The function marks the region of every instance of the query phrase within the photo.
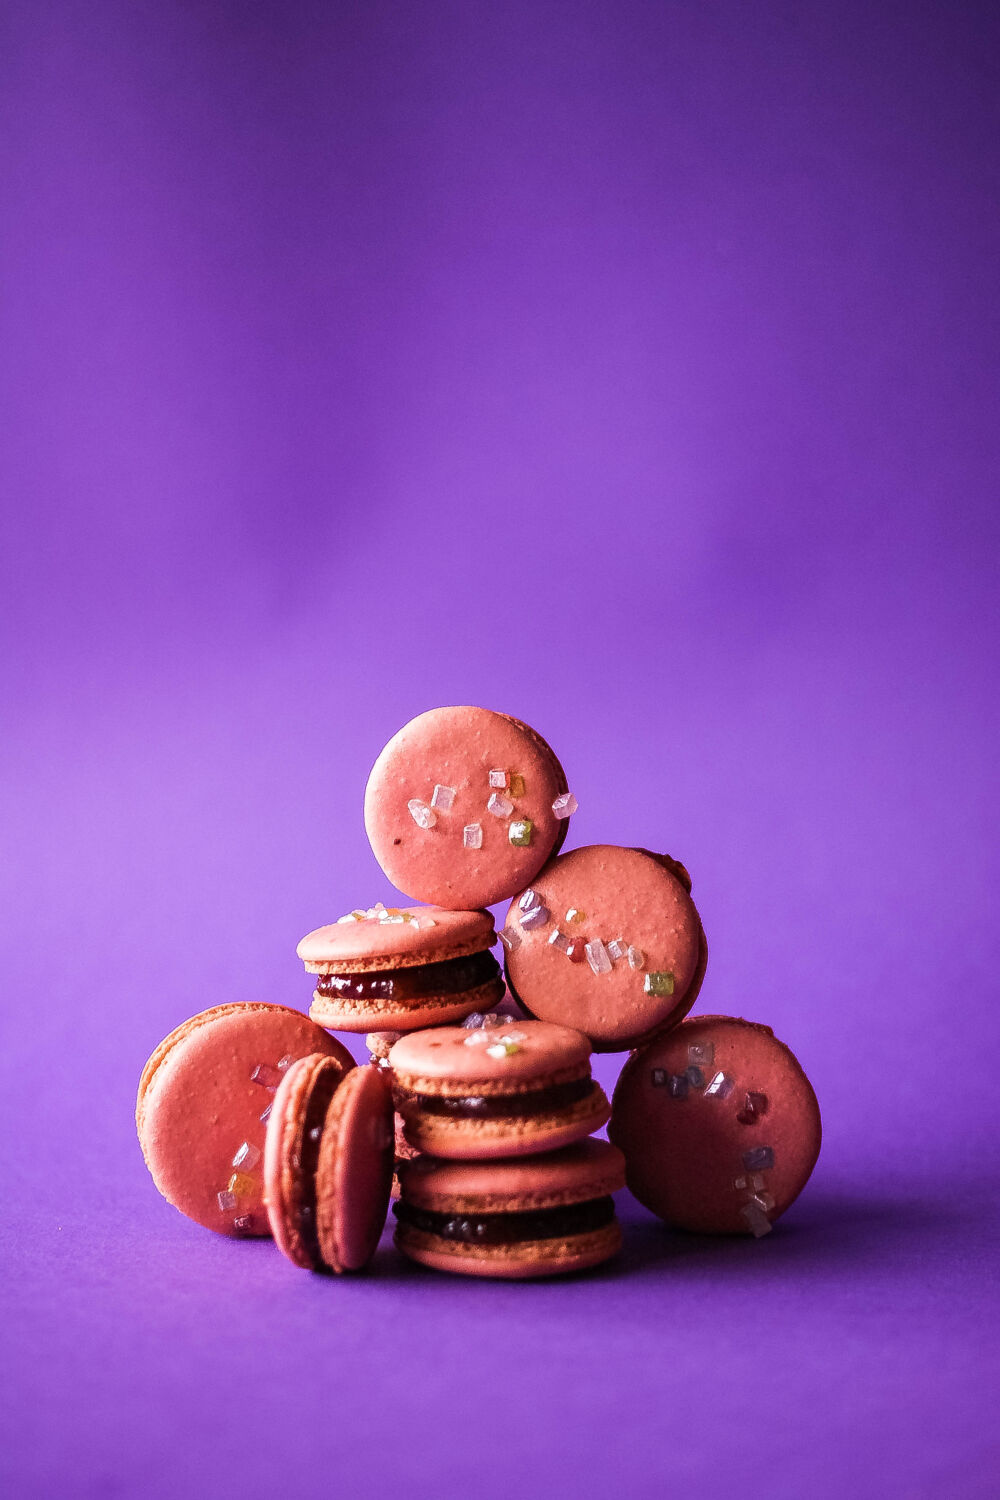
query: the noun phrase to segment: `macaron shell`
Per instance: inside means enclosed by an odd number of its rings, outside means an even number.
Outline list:
[[[365,972],[442,961],[487,950],[497,942],[492,914],[482,910],[451,910],[436,906],[409,906],[398,909],[414,917],[414,921],[391,922],[367,917],[331,923],[316,929],[300,940],[296,952],[309,972]]]
[[[368,1263],[375,1251],[387,1216],[394,1166],[394,1135],[391,1091],[380,1069],[367,1067],[357,1069],[344,1080],[330,1104],[323,1133],[316,1176],[317,1228],[324,1263],[336,1273],[358,1270]]]
[[[375,857],[393,884],[415,899],[451,908],[487,908],[526,886],[565,839],[568,820],[555,818],[551,803],[568,789],[564,773],[552,750],[537,733],[516,719],[472,705],[434,709],[413,719],[390,740],[375,762],[365,792],[365,825]],[[500,819],[488,811],[490,770],[501,770],[522,777],[525,790],[515,798],[508,790],[498,789],[514,803],[513,813]],[[437,807],[434,827],[419,828],[407,807],[412,798],[430,805],[436,784],[448,787],[456,792],[450,809]],[[531,821],[530,843],[524,848],[509,842],[510,823],[518,818]],[[463,839],[463,827],[475,823],[483,830],[481,848],[466,848]]]
[[[611,1107],[599,1084],[594,1083],[590,1093],[582,1100],[550,1113],[521,1118],[491,1119],[455,1119],[433,1115],[402,1104],[406,1140],[419,1151],[450,1160],[488,1160],[550,1152],[580,1140],[603,1126],[610,1119]]]
[[[647,1208],[674,1226],[702,1233],[745,1234],[754,1232],[743,1211],[755,1195],[753,1176],[759,1177],[768,1220],[773,1223],[801,1192],[816,1162],[821,1142],[821,1120],[816,1096],[797,1059],[766,1027],[735,1018],[703,1017],[686,1022],[631,1056],[615,1089],[609,1135],[626,1155],[628,1187]],[[683,1098],[673,1097],[667,1081],[694,1064],[704,1074],[706,1087],[688,1088]],[[755,1170],[751,1152],[768,1147],[774,1164]],[[713,1095],[706,1090],[717,1073],[729,1082]],[[747,1094],[757,1095],[756,1108],[748,1111]],[[703,1061],[705,1048],[711,1048],[711,1063]],[[766,1225],[758,1214],[759,1232],[766,1232]]]
[[[570,1027],[532,1020],[513,1020],[499,1027],[487,1029],[448,1026],[415,1032],[401,1038],[389,1051],[389,1062],[398,1083],[405,1088],[428,1094],[465,1094],[474,1083],[477,1093],[511,1093],[586,1075],[589,1070],[590,1042],[581,1032]],[[506,1036],[516,1037],[511,1051],[499,1056],[490,1056],[491,1046],[499,1045]]]
[[[265,1202],[272,1234],[281,1252],[296,1265],[304,1269],[319,1269],[319,1259],[305,1243],[301,1231],[302,1204],[313,1195],[311,1185],[303,1183],[301,1167],[305,1129],[314,1090],[320,1077],[332,1068],[340,1069],[339,1059],[312,1054],[289,1066],[275,1097],[268,1123],[264,1156]],[[348,1070],[341,1069],[341,1081]]]
[[[426,995],[408,1003],[381,1000],[364,1003],[356,1001],[349,1003],[315,991],[309,1012],[311,1019],[320,1025],[337,1031],[369,1034],[373,1028],[389,1027],[401,1033],[448,1025],[478,1011],[488,1011],[504,997],[505,982],[499,975],[471,989],[440,996]]]
[[[205,1227],[230,1235],[268,1235],[270,1230],[265,1208],[262,1158],[265,1147],[265,1122],[260,1119],[272,1106],[282,1075],[276,1064],[286,1057],[294,1061],[314,1051],[339,1060],[346,1071],[355,1065],[347,1050],[301,1013],[282,1006],[250,1003],[215,1007],[187,1021],[160,1044],[143,1070],[137,1105],[137,1123],[142,1150],[158,1190],[176,1208]],[[224,1210],[217,1200],[236,1173],[237,1206]],[[234,1157],[245,1142],[250,1154],[245,1165],[234,1166]],[[260,1064],[267,1068],[266,1082],[255,1081],[251,1075]]]
[[[700,918],[683,881],[669,861],[640,850],[598,844],[574,850],[551,862],[530,884],[549,916],[542,924],[526,926],[517,898],[511,904],[505,924],[520,940],[506,955],[508,983],[517,1000],[535,1017],[576,1027],[587,1034],[597,1051],[625,1050],[679,1020],[694,1002],[708,955]],[[614,961],[610,972],[594,974],[588,961],[574,962],[550,940],[556,931],[578,941],[601,940],[605,945],[616,938],[641,953],[641,968],[633,967],[626,956]],[[646,975],[666,972],[674,977],[670,995],[646,994]],[[571,921],[569,911],[583,914]]]
[[[576,1203],[612,1194],[625,1186],[625,1158],[619,1149],[607,1141],[590,1137],[556,1152],[514,1160],[454,1162],[422,1156],[403,1166],[401,1178],[407,1201],[428,1210],[471,1214],[534,1211]]]
[[[548,1240],[526,1241],[510,1247],[500,1246],[483,1247],[452,1242],[409,1226],[399,1225],[395,1232],[394,1241],[398,1249],[410,1259],[436,1270],[469,1276],[505,1279],[535,1279],[591,1269],[613,1257],[621,1248],[622,1239],[619,1224],[615,1222],[593,1232]]]

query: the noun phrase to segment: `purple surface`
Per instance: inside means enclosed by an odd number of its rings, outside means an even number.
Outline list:
[[[897,4],[25,4],[2,13],[3,202],[2,828],[2,1486],[11,1495],[666,1495],[687,1482],[701,1495],[995,1495],[997,1173],[995,839],[996,651],[996,11],[989,6]],[[712,952],[700,1007],[767,1021],[800,1055],[824,1107],[826,1142],[812,1185],[768,1241],[726,1245],[674,1236],[627,1202],[628,1249],[619,1270],[561,1285],[470,1285],[404,1267],[386,1244],[372,1276],[333,1283],[294,1272],[269,1245],[215,1240],[164,1205],[144,1172],[131,1119],[137,1073],[161,1035],[205,1005],[242,996],[308,1004],[293,945],[306,929],[390,892],[364,842],[360,798],[370,762],[393,730],[423,707],[466,700],[524,716],[553,742],[582,805],[569,842],[630,841],[668,850],[690,865]]]

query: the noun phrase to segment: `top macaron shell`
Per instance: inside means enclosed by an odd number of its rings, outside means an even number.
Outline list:
[[[694,1232],[740,1234],[767,1232],[762,1214],[773,1222],[795,1199],[812,1173],[821,1145],[821,1119],[815,1093],[796,1057],[766,1026],[731,1017],[705,1016],[686,1021],[628,1058],[615,1090],[609,1136],[626,1154],[628,1186],[640,1202],[668,1223]],[[745,1214],[757,1186],[763,1196],[762,1213]],[[693,1065],[701,1076],[686,1088],[682,1076]],[[679,1078],[682,1086],[676,1093],[670,1083]]]
[[[215,1007],[187,1021],[161,1043],[145,1067],[140,1084],[136,1116],[141,1146],[155,1184],[166,1199],[194,1221],[223,1234],[270,1234],[264,1203],[262,1164],[267,1116],[287,1064],[314,1052],[336,1059],[346,1074],[355,1064],[347,1049],[301,1013],[281,1006],[248,1002]],[[218,1195],[227,1191],[235,1173],[234,1206],[221,1207]],[[242,1163],[236,1160],[244,1143],[248,1148]]]
[[[568,790],[565,775],[551,748],[530,728],[516,719],[478,707],[462,706],[430,710],[411,721],[390,740],[374,764],[365,793],[365,826],[376,858],[391,882],[414,899],[455,909],[485,907],[504,900],[527,885],[564,840],[569,819],[558,819],[551,808],[555,799]],[[431,809],[434,826],[420,827],[408,808],[412,799]],[[525,845],[510,842],[513,822],[530,821],[530,842]],[[511,813],[496,817],[487,806],[494,792],[514,804]],[[521,780],[508,787],[492,788],[488,777],[493,770]],[[463,830],[477,824],[482,842],[478,848],[466,845]],[[437,786],[445,788],[444,801],[432,806]]]
[[[490,1042],[503,1037],[507,1028],[485,1031],[451,1025],[412,1033],[397,1041],[389,1052],[389,1062],[398,1080],[407,1088],[419,1092],[463,1096],[474,1084],[478,1093],[514,1093],[584,1075],[589,1071],[590,1045],[586,1037],[572,1028],[533,1021],[511,1022],[520,1036],[515,1048],[501,1056],[491,1056]]]
[[[489,912],[478,910],[456,910],[434,906],[410,906],[397,909],[411,919],[396,922],[367,916],[337,921],[310,932],[298,944],[297,953],[309,972],[350,972],[413,966],[486,951],[497,942],[493,919]]]
[[[368,1263],[375,1251],[387,1216],[394,1166],[394,1139],[392,1097],[389,1084],[381,1069],[366,1067],[356,1069],[346,1078],[331,1102],[322,1138],[316,1177],[317,1231],[324,1263],[337,1272],[358,1270]]]
[[[586,1033],[597,1051],[626,1050],[682,1018],[695,1002],[707,960],[707,947],[698,913],[674,862],[637,849],[597,844],[574,850],[552,861],[530,884],[548,915],[542,923],[526,923],[516,898],[507,913],[505,929],[513,933],[514,946],[506,954],[507,981],[514,994],[534,1017],[574,1027]],[[626,955],[613,961],[608,972],[595,973],[588,961],[574,962],[551,940],[556,933],[585,944],[599,938],[604,946],[618,938],[641,961],[636,968]],[[670,994],[646,993],[647,976],[670,975]]]

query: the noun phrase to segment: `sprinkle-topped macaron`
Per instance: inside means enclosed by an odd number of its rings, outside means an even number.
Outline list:
[[[365,824],[375,856],[392,883],[413,898],[456,909],[484,907],[505,900],[528,884],[565,839],[569,818],[578,806],[554,752],[536,732],[517,719],[475,706],[439,708],[419,715],[396,734],[381,752],[369,777],[365,798]]]
[[[589,1041],[578,1031],[537,1021],[504,1022],[500,1017],[472,1017],[470,1026],[437,1028],[404,1036],[392,1047],[389,1056],[396,1107],[404,1117],[407,1140],[421,1151],[452,1159],[485,1159],[547,1152],[586,1136],[606,1122],[610,1110],[602,1088],[591,1078]]]
[[[797,1059],[765,1026],[730,1017],[703,1017],[687,1021],[636,1053],[627,1062],[616,1087],[609,1134],[626,1156],[628,1187],[646,1207],[672,1225],[696,1232],[765,1235],[802,1190],[815,1164],[821,1144],[821,1122],[816,1096]]]
[[[695,1003],[705,969],[707,949],[700,919],[690,896],[690,877],[679,862],[641,850],[601,845],[578,848],[552,861],[512,903],[500,936],[505,949],[508,985],[530,1015],[585,1031],[597,1051],[628,1050],[681,1019]]]
[[[450,1162],[423,1157],[400,1168],[401,1200],[394,1209],[398,1222],[395,1238],[398,1248],[410,1258],[435,1269],[476,1276],[511,1278],[535,1278],[591,1268],[614,1255],[622,1243],[611,1194],[624,1186],[624,1160],[617,1149],[603,1140],[589,1139],[551,1153],[518,1159],[486,1162]]]
[[[504,984],[497,961],[489,950],[496,940],[492,916],[486,911],[458,911],[435,907],[388,908],[382,905],[358,910],[305,936],[296,949],[308,972],[319,975],[309,1015],[322,1026],[351,1033],[390,1030],[401,1032],[457,1021],[472,1012],[490,1009],[504,994]]]
[[[315,1054],[292,1065],[278,1091],[267,1132],[264,1166],[267,1208],[273,1235],[283,1254],[300,1268],[341,1272],[361,1269],[374,1254],[387,1214],[393,1169],[392,1095],[382,1074],[374,1068],[358,1068],[340,1080],[328,1058]]]
[[[339,1080],[355,1067],[347,1049],[301,1013],[279,1005],[249,1002],[219,1005],[195,1016],[170,1033],[149,1058],[140,1079],[136,1115],[140,1143],[155,1184],[163,1196],[183,1213],[206,1227],[227,1235],[266,1235],[270,1232],[263,1202],[262,1158],[266,1128],[277,1090],[290,1066],[308,1053],[323,1054],[331,1080]]]

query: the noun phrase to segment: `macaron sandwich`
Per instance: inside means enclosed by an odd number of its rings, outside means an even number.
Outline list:
[[[144,1155],[160,1193],[187,1216],[225,1236],[269,1235],[296,1267],[336,1275],[361,1270],[376,1253],[393,1193],[396,1249],[422,1267],[466,1276],[531,1279],[587,1271],[614,1257],[622,1241],[613,1196],[626,1184],[646,1208],[676,1230],[763,1238],[802,1190],[818,1157],[822,1129],[816,1097],[796,1057],[763,1026],[732,1017],[687,1018],[706,978],[707,943],[686,867],[668,855],[602,843],[561,852],[577,802],[555,753],[534,729],[512,716],[464,705],[422,713],[392,737],[375,761],[365,792],[363,821],[378,865],[411,904],[361,906],[302,937],[296,952],[315,983],[309,1015],[266,1003],[221,1004],[183,1023],[155,1049],[141,1077],[135,1118]],[[591,1052],[629,1052],[610,1103],[591,1073]],[[371,1062],[361,1068],[329,1031],[365,1035]],[[501,931],[505,973],[492,952],[498,938],[488,906],[510,902]],[[607,1122],[610,1142],[592,1136]]]

